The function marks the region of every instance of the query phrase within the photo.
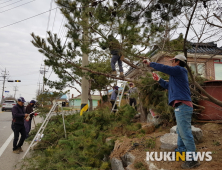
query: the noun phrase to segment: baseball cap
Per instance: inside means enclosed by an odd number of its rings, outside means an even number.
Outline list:
[[[30,103],[34,103],[35,105],[36,101],[35,100],[31,100]]]
[[[18,98],[17,100],[24,103],[25,102],[26,102],[24,98],[22,97]]]
[[[181,61],[186,62],[186,60],[187,60],[185,56],[181,54],[177,55],[173,58],[169,60],[173,60],[177,59]]]
[[[131,83],[130,81],[129,85],[133,85],[132,81]]]

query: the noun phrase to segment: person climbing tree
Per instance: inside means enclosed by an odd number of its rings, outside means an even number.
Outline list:
[[[108,38],[109,39],[105,42],[101,42],[100,45],[103,50],[107,49],[108,47],[110,51],[110,52],[112,55],[111,63],[112,73],[110,73],[114,76],[118,75],[117,74],[115,67],[116,62],[118,62],[120,74],[120,77],[124,77],[122,64],[122,60],[123,56],[121,50],[121,46],[118,40],[114,38],[114,36],[113,35],[109,35]]]

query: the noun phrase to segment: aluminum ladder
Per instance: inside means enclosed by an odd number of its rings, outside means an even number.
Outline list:
[[[123,94],[124,94],[124,92],[127,82],[123,82],[121,85],[121,86],[118,90],[117,98],[116,99],[111,111],[111,113],[114,111],[118,111],[118,107],[116,110],[115,108],[116,104],[119,108],[120,107]]]
[[[55,103],[51,108],[45,119],[42,124],[35,136],[32,141],[27,150],[23,156],[22,159],[24,159],[27,154],[31,148],[31,147],[35,146],[38,142],[37,140],[35,143],[35,138],[36,140],[39,134],[39,139],[41,139],[41,137],[51,117],[52,112],[55,111],[56,107],[60,105],[57,103]],[[66,139],[66,131],[64,119],[64,112],[62,107],[61,106],[62,112],[63,123],[64,127],[65,137]]]

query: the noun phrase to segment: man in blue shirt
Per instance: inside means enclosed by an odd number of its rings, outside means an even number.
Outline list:
[[[153,62],[150,62],[146,60],[142,61],[148,66],[153,68],[158,71],[160,71],[169,75],[170,75],[169,82],[162,79],[157,75],[153,72],[153,78],[158,81],[163,88],[168,89],[168,95],[169,105],[175,108],[175,111],[174,109],[177,125],[177,129],[178,139],[177,143],[178,147],[174,150],[177,152],[191,152],[192,154],[196,154],[196,149],[192,132],[191,127],[191,122],[193,110],[193,107],[191,99],[191,95],[189,86],[188,75],[187,70],[184,68],[186,64],[186,57],[183,55],[177,55],[172,59],[172,66],[169,66]],[[180,166],[184,169],[188,169],[196,167],[200,165],[200,162],[192,160],[193,161],[186,161]]]

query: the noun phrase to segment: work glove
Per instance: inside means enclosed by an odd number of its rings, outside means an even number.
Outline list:
[[[159,81],[160,79],[160,78],[157,74],[153,72],[152,74],[153,78],[155,81]]]
[[[34,113],[34,116],[36,116],[40,113]]]
[[[150,60],[148,59],[144,59],[143,62],[145,64],[149,67],[150,65]]]

